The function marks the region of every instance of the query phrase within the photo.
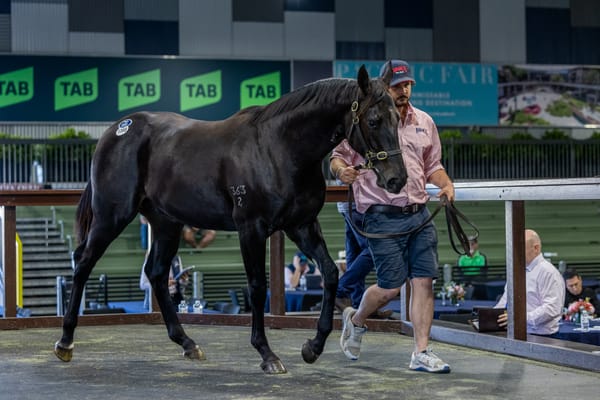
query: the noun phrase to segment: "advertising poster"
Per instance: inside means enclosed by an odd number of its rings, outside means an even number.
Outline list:
[[[573,65],[567,66],[545,65],[506,65],[499,68],[499,113],[500,125],[531,126],[593,127],[600,125],[600,66],[579,66]]]
[[[498,80],[497,66],[490,64],[429,63],[413,63],[408,61],[412,68],[416,84],[412,92],[411,103],[429,114],[438,126],[493,126],[498,124]],[[356,78],[357,71],[363,63],[367,68],[370,76],[377,77],[381,67],[385,61],[335,61],[334,66],[334,76],[350,78]]]
[[[267,104],[290,91],[290,62],[274,61],[199,60],[195,59],[157,57],[153,58],[122,57],[20,56],[0,56],[0,121],[112,121],[136,111],[168,111],[180,113],[192,118],[208,120],[223,120],[246,106]]]

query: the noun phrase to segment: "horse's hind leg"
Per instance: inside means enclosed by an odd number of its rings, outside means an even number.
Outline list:
[[[315,338],[307,340],[302,347],[302,355],[305,362],[310,363],[315,362],[323,351],[327,338],[331,332],[333,327],[333,319],[335,296],[338,283],[338,272],[337,267],[329,254],[321,232],[320,225],[316,219],[312,224],[304,225],[293,230],[285,231],[288,235],[304,253],[316,261],[321,270],[323,278],[323,298],[322,305],[317,327],[317,333]]]
[[[73,283],[67,310],[63,319],[63,331],[61,339],[55,345],[54,351],[57,357],[66,362],[70,361],[72,357],[74,332],[78,322],[78,313],[85,285],[94,266],[109,245],[119,234],[130,221],[124,220],[117,226],[104,222],[97,223],[100,219],[96,218],[92,224],[90,231],[86,240],[80,244],[73,254],[73,259],[75,263],[75,269],[73,275]],[[102,221],[110,220],[107,218]]]
[[[185,358],[203,360],[206,358],[204,353],[185,332],[179,321],[169,293],[168,284],[169,272],[173,258],[176,254],[178,249],[182,226],[181,224],[175,223],[162,219],[157,215],[152,216],[147,216],[152,227],[156,227],[153,231],[153,239],[152,246],[144,267],[144,270],[151,284],[165,323],[169,337],[172,341],[182,346]]]
[[[248,282],[250,299],[252,307],[252,326],[251,343],[259,353],[263,360],[261,364],[262,370],[268,374],[282,374],[288,372],[279,358],[270,348],[266,335],[264,327],[264,309],[266,298],[265,248],[266,244],[266,235],[264,231],[253,226],[238,226],[238,231],[240,239],[240,246],[244,262]]]

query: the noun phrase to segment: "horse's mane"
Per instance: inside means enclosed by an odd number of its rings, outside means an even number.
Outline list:
[[[267,120],[275,116],[281,115],[284,111],[294,110],[309,103],[320,104],[331,104],[339,102],[340,97],[347,98],[351,96],[355,96],[357,84],[356,80],[340,78],[327,78],[310,83],[291,92],[286,94],[277,100],[265,106],[259,107],[253,107],[240,111],[240,113],[255,113],[251,121],[255,123]]]

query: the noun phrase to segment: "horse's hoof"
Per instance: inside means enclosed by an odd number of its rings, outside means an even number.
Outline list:
[[[264,373],[269,374],[282,374],[287,373],[287,371],[281,360],[277,359],[276,360],[270,361],[264,361],[261,363],[261,367]]]
[[[194,348],[187,350],[184,351],[183,356],[188,359],[193,360],[206,360],[206,356],[204,352],[200,349],[200,347],[196,345]]]
[[[303,344],[301,353],[303,358],[306,363],[310,363],[311,364],[315,362],[319,357],[320,354],[318,354],[311,349],[310,345],[310,341],[308,340]]]
[[[58,340],[55,344],[54,348],[54,352],[57,357],[61,360],[65,362],[67,362],[71,361],[73,352],[74,345],[72,342],[69,346],[65,346],[59,341]]]

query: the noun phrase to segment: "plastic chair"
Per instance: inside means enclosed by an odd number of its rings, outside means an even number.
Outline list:
[[[215,302],[213,305],[213,309],[220,312],[223,312],[224,308],[225,310],[226,305],[230,304],[232,303],[224,302]]]
[[[240,305],[236,305],[231,303],[227,303],[223,308],[222,312],[225,314],[239,314],[240,310]]]
[[[232,304],[236,305],[241,307],[237,293],[238,292],[234,289],[228,289],[228,293],[232,301]]]
[[[239,314],[240,308],[240,306],[232,303],[226,302],[217,302],[213,305],[213,309],[220,312],[224,314]]]

